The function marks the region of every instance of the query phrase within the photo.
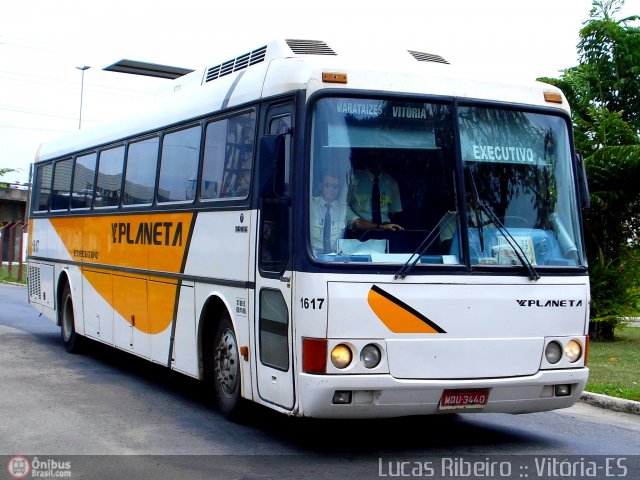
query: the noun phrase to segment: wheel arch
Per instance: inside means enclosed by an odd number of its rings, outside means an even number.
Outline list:
[[[198,378],[204,379],[204,351],[206,347],[206,339],[214,335],[222,314],[226,312],[232,324],[235,332],[237,328],[234,317],[231,313],[232,311],[227,301],[217,292],[212,292],[204,303],[199,317],[197,335],[198,359]]]
[[[66,269],[63,269],[59,275],[56,284],[55,296],[56,320],[56,325],[61,327],[61,322],[60,309],[63,291],[66,284],[68,284],[70,289],[73,301],[73,289],[71,283],[70,277]]]

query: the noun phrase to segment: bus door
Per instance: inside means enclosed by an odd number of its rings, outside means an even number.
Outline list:
[[[269,135],[282,135],[281,142],[284,158],[284,185],[280,186],[280,195],[264,195],[260,201],[259,225],[256,257],[258,264],[255,293],[255,354],[258,393],[261,399],[291,410],[294,405],[294,373],[292,345],[291,302],[292,297],[291,272],[288,267],[291,253],[289,184],[292,116],[293,112],[293,103],[273,105],[268,109],[264,134]]]

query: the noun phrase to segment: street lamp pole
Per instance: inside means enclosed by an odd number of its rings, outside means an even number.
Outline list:
[[[92,67],[84,65],[83,65],[81,66],[77,66],[76,68],[80,70],[81,70],[82,74],[81,79],[81,86],[80,101],[79,122],[79,127],[77,128],[81,129],[82,113],[83,97],[84,75],[85,71]]]

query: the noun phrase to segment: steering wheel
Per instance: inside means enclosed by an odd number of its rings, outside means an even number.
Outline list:
[[[506,227],[508,223],[510,224],[515,221],[516,225],[515,224],[516,227],[519,222],[523,228],[529,228],[531,225],[529,220],[523,217],[519,216],[505,216],[503,222],[503,223]],[[508,225],[511,226],[515,226],[513,225]]]

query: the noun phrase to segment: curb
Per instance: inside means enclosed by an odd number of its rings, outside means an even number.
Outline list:
[[[580,397],[580,401],[598,407],[620,412],[638,415],[640,415],[640,402],[608,396],[606,395],[588,392],[584,391]]]

